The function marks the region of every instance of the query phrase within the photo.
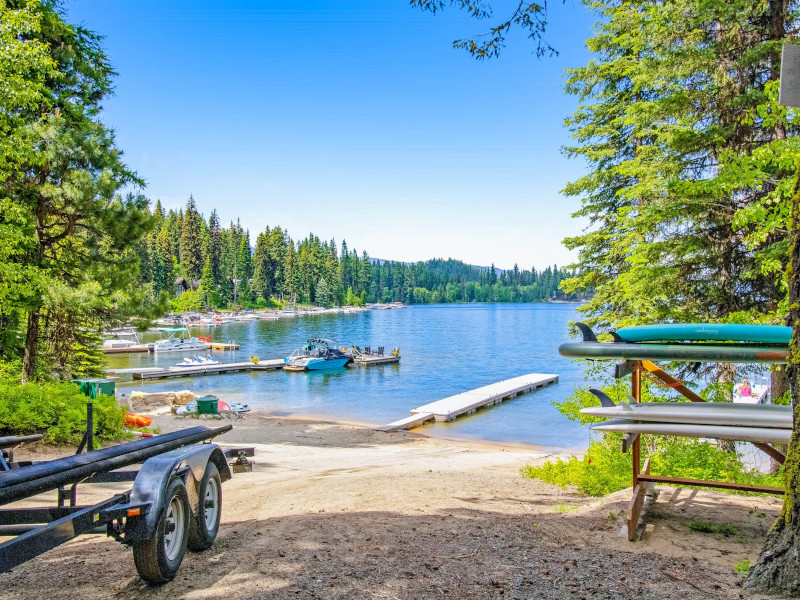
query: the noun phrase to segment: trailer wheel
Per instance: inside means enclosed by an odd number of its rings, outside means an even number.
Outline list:
[[[198,495],[198,507],[197,514],[192,516],[189,528],[188,546],[190,550],[199,551],[208,549],[214,542],[218,533],[221,515],[222,493],[221,480],[218,469],[213,461],[209,461],[199,486]]]
[[[190,521],[190,510],[188,496],[184,482],[178,477],[174,477],[167,486],[164,508],[158,522],[155,535],[152,539],[134,543],[133,548],[134,562],[141,578],[151,584],[165,583],[173,579],[182,561],[186,551]]]

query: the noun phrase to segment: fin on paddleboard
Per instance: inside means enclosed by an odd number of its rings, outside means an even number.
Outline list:
[[[581,322],[576,322],[575,325],[580,331],[583,336],[583,342],[596,342],[597,339],[594,333],[589,326]]]
[[[628,402],[624,400],[619,400],[618,402],[618,406],[620,406],[623,410],[628,411],[633,411],[633,409],[629,403],[630,402]],[[635,404],[635,399],[634,402]]]
[[[602,391],[598,389],[592,388],[589,391],[593,394],[600,400],[601,406],[611,408],[617,406],[610,397]]]
[[[609,332],[613,339],[614,343],[625,343],[625,340],[614,330],[613,330]]]

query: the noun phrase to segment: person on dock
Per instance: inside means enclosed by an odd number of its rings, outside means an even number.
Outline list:
[[[744,378],[742,384],[736,389],[741,397],[751,397],[753,391],[751,387],[747,378]]]

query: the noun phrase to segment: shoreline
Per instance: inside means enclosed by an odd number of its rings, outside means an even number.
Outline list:
[[[154,417],[154,425],[175,428],[233,423],[234,429],[214,441],[226,445],[254,445],[253,471],[237,474],[225,484],[220,534],[209,551],[187,554],[174,581],[149,589],[138,578],[129,549],[106,536],[84,536],[0,575],[4,600],[35,600],[63,595],[63,581],[69,581],[70,595],[89,600],[172,600],[283,598],[389,598],[431,600],[442,598],[541,598],[545,600],[574,600],[579,589],[603,591],[603,598],[663,600],[741,597],[736,564],[756,559],[772,522],[781,512],[780,498],[739,496],[712,491],[657,486],[661,497],[650,510],[643,540],[631,544],[621,532],[630,498],[629,488],[598,499],[521,476],[523,465],[541,463],[550,456],[531,445],[468,443],[405,432],[380,432],[357,423],[305,416],[257,414],[236,419]],[[101,501],[116,484],[82,487],[81,500]],[[691,528],[696,520],[730,528],[736,534],[725,538]],[[25,445],[18,450],[20,458],[47,459],[59,452],[49,447],[39,453]]]
[[[418,428],[408,431],[403,430],[396,433],[416,438],[490,451],[507,451],[523,454],[532,454],[556,457],[581,456],[588,448],[588,444],[584,446],[560,447],[509,441],[489,440],[443,433],[439,434],[432,432],[433,426]],[[360,429],[386,435],[384,432],[377,431],[375,423],[311,413],[292,413],[284,411],[272,411],[264,409],[253,409],[249,412],[243,414],[241,419],[229,419],[235,429],[237,423],[254,420],[300,422],[316,425],[327,425]],[[171,415],[154,415],[154,426],[158,420],[159,426],[172,422],[176,425],[185,421],[187,417],[179,419]],[[170,419],[166,423],[161,419]],[[246,440],[238,443],[249,443]]]

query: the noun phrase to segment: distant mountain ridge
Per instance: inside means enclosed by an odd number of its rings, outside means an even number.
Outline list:
[[[448,259],[439,258],[420,261],[399,261],[390,259],[374,258],[370,257],[370,263],[381,266],[386,263],[395,263],[404,265],[427,264],[437,261],[453,261],[464,265],[471,268],[477,269],[481,271],[488,272],[491,270],[492,266],[471,265],[457,259],[448,258]],[[499,275],[511,270],[508,270],[495,267],[495,272]]]

